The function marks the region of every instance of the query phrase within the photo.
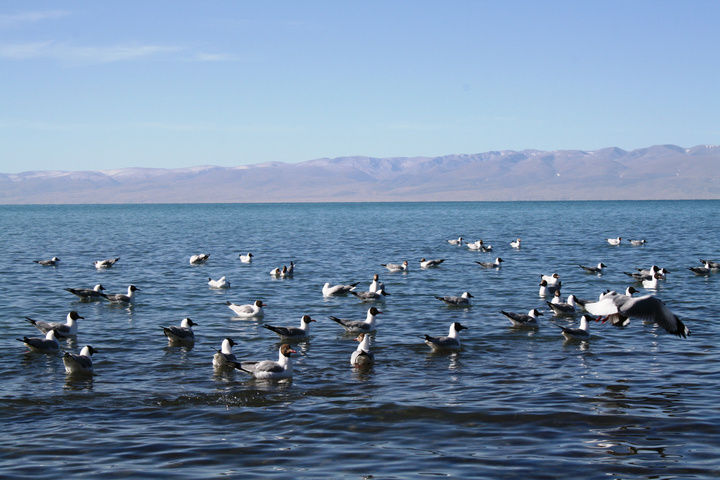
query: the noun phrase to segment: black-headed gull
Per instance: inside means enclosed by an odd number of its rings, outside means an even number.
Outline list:
[[[716,270],[720,269],[720,262],[716,262],[711,260],[706,260],[700,259],[700,262],[704,264],[708,264],[709,266],[712,270]]]
[[[241,305],[235,304],[229,301],[226,302],[226,305],[234,312],[237,317],[246,318],[259,318],[264,316],[263,306],[268,306],[260,300],[256,300],[253,304],[245,304]]]
[[[40,353],[56,353],[59,349],[59,345],[55,335],[55,330],[49,330],[44,338],[36,337],[28,337],[26,336],[21,339],[16,339],[24,344],[28,347],[30,351]]]
[[[363,301],[384,301],[385,299],[384,297],[392,294],[388,293],[383,288],[373,292],[369,291],[365,292],[359,292],[351,291],[350,293],[354,296],[358,298]]]
[[[375,307],[371,307],[367,312],[366,319],[362,321],[341,319],[333,316],[328,317],[339,324],[349,333],[368,333],[376,330],[376,315],[383,313]]]
[[[553,285],[549,285],[546,279],[542,279],[539,285],[540,286],[539,291],[539,296],[544,297],[548,294],[553,294],[560,291],[560,284]]]
[[[630,244],[633,246],[641,246],[646,244],[646,240],[644,239],[640,239],[636,240],[629,240]]]
[[[466,244],[469,250],[483,251],[488,247],[484,247],[483,240],[481,239],[474,242],[466,242]],[[489,248],[492,249],[492,247]]]
[[[232,347],[236,344],[232,338],[227,337],[222,340],[221,349],[217,350],[213,357],[213,366],[217,369],[231,369],[240,368],[240,362],[238,362],[236,357],[232,352]]]
[[[499,268],[501,267],[501,263],[505,261],[502,258],[498,257],[493,261],[495,262],[485,262],[475,261],[475,264],[476,263],[482,267],[487,268]]]
[[[330,282],[326,282],[322,288],[322,292],[324,297],[344,295],[354,290],[359,283],[360,282],[356,282],[351,284],[343,285],[342,284],[338,285],[331,286]]]
[[[141,290],[132,284],[128,286],[127,294],[102,294],[106,299],[113,303],[129,303],[133,301],[136,292]]]
[[[519,249],[521,246],[521,240],[522,239],[518,238],[514,241],[510,242],[510,246],[515,249]]]
[[[556,326],[562,330],[562,334],[566,340],[586,340],[590,338],[590,335],[588,331],[588,320],[596,320],[586,314],[581,317],[579,328],[572,328],[566,327],[553,323]]]
[[[461,331],[468,328],[457,322],[453,322],[450,326],[448,336],[442,337],[434,337],[427,335],[424,336],[425,342],[430,347],[433,352],[455,352],[461,350],[461,343],[457,334]]]
[[[433,259],[427,260],[427,259],[423,257],[420,261],[420,267],[424,269],[429,268],[436,267],[443,263],[446,259]]]
[[[615,238],[608,238],[606,239],[607,243],[613,246],[617,246],[621,244],[622,239],[621,237],[617,237]]]
[[[658,273],[648,278],[646,278],[641,281],[643,288],[652,290],[656,290],[658,286],[658,280],[662,278],[662,276]]]
[[[556,302],[558,303],[546,302],[546,303],[553,311],[556,316],[573,316],[576,312],[576,304],[574,295],[569,295],[566,302]]]
[[[194,342],[194,333],[191,327],[198,325],[189,318],[182,318],[180,326],[176,326],[162,327],[164,333],[170,343],[190,343]]]
[[[356,349],[352,353],[350,359],[350,364],[353,366],[361,369],[370,367],[374,362],[374,356],[370,349],[370,341],[371,339],[369,335],[361,332],[356,339],[359,343]]]
[[[96,300],[101,300],[104,298],[102,293],[105,289],[101,284],[97,284],[93,289],[81,289],[65,288],[65,290],[80,298],[85,301]]]
[[[451,239],[446,241],[451,245],[458,246],[461,246],[463,243],[463,237],[461,236],[456,239]]]
[[[45,266],[57,266],[57,263],[61,260],[57,257],[55,256],[50,259],[40,260],[33,260],[34,263]]]
[[[120,257],[115,257],[117,258],[101,260],[96,261],[93,263],[96,269],[104,269],[112,267],[116,262],[120,260]]]
[[[587,273],[599,274],[602,274],[603,270],[606,266],[604,263],[600,262],[595,267],[591,266],[577,265]]]
[[[435,296],[435,298],[442,301],[448,305],[453,306],[470,306],[470,298],[473,298],[473,295],[466,291],[459,296]]]
[[[627,326],[630,322],[629,317],[625,317],[621,318],[617,316],[614,316],[609,318],[613,326],[619,327],[623,327]],[[607,291],[599,296],[599,302],[607,297],[622,295],[614,291]],[[633,294],[639,292],[632,285],[626,288],[624,296],[628,297],[632,297]],[[586,308],[587,303],[596,303],[594,302],[586,302],[583,306],[583,308]]]
[[[369,286],[368,291],[372,292],[376,292],[379,290],[384,290],[384,285],[383,283],[379,281],[379,275],[374,273],[373,280]]]
[[[666,269],[658,267],[657,265],[653,265],[648,269],[642,269],[638,268],[637,271],[642,275],[646,277],[650,277],[654,275],[659,273],[663,278],[667,274],[671,272]]]
[[[93,366],[92,355],[98,351],[91,346],[86,344],[81,350],[80,354],[74,354],[66,351],[63,356],[63,361],[65,368],[67,374],[93,374]]]
[[[289,327],[275,326],[264,324],[263,327],[279,335],[282,340],[291,341],[303,340],[308,338],[310,331],[310,323],[317,321],[308,315],[303,315],[300,322],[300,327]]]
[[[289,378],[293,376],[293,371],[291,355],[297,352],[290,347],[290,345],[284,344],[279,349],[278,361],[267,360],[256,362],[242,362],[238,369],[251,374],[255,379],[266,380],[276,380]]]
[[[228,281],[224,275],[217,280],[213,280],[213,279],[209,277],[208,280],[208,284],[210,288],[217,289],[223,289],[230,288],[230,282]]]
[[[386,267],[390,272],[396,272],[407,271],[408,269],[408,261],[406,260],[399,264],[391,263],[385,263],[379,265]]]
[[[253,254],[249,252],[245,255],[241,254],[239,254],[240,261],[243,263],[250,263],[252,262]]]
[[[193,265],[198,265],[206,263],[208,260],[210,255],[208,254],[202,253],[204,254],[200,254],[192,255],[189,260],[189,263]]]
[[[43,333],[46,334],[53,329],[59,338],[69,337],[77,336],[77,319],[85,319],[75,311],[70,311],[66,317],[66,323],[58,322],[47,322],[33,319],[29,317],[25,317],[25,319]]]
[[[701,276],[705,276],[709,275],[712,271],[712,269],[709,262],[705,261],[701,267],[688,267],[688,269],[697,275]]]
[[[690,330],[683,323],[659,298],[649,295],[638,297],[632,297],[616,294],[605,295],[600,301],[586,304],[585,309],[592,314],[600,316],[602,321],[611,320],[615,323],[616,319],[621,322],[625,319],[633,317],[654,322],[661,326],[668,332],[683,338],[690,334]]]
[[[541,281],[544,280],[549,287],[561,285],[561,282],[558,273],[554,273],[550,275],[547,275],[541,274]]]
[[[542,312],[536,309],[532,309],[527,314],[523,314],[511,312],[503,311],[499,312],[509,319],[513,327],[520,328],[535,328],[538,326],[536,317],[542,315]]]

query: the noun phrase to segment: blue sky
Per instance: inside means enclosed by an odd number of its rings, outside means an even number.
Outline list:
[[[546,1],[453,1],[279,2],[199,1],[49,2],[3,1],[0,5],[0,173],[53,169],[71,170],[104,169],[138,166],[171,168],[210,164],[227,166],[272,161],[294,162],[323,157],[363,155],[383,157],[472,153],[504,149],[596,149],[614,145],[627,149],[667,143],[685,146],[720,142],[720,28],[720,1]]]

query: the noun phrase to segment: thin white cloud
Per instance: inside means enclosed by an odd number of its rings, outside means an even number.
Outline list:
[[[49,41],[39,41],[35,42],[13,43],[0,44],[0,58],[15,60],[48,59],[71,64],[86,64],[109,63],[163,57],[182,61],[199,62],[222,62],[237,61],[238,57],[233,54],[196,52],[183,47],[168,45],[145,45],[139,44],[96,46],[85,46]]]
[[[3,27],[14,26],[27,23],[32,23],[49,19],[58,18],[69,15],[70,12],[58,10],[49,10],[47,11],[33,11],[21,12],[10,14],[0,14],[0,26]]]
[[[238,58],[234,55],[222,53],[204,53],[200,52],[191,57],[191,61],[208,62],[219,62],[236,61]]]
[[[34,42],[7,44],[0,45],[0,58],[16,60],[39,59],[51,59],[64,62],[75,63],[108,63],[146,58],[181,51],[181,47],[157,45],[124,45],[102,46],[79,46],[47,41],[45,42]]]

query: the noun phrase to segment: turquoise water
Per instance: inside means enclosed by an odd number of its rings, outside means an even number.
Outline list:
[[[582,202],[190,205],[0,206],[2,315],[0,404],[5,432],[0,441],[0,477],[5,478],[345,478],[717,478],[720,474],[720,381],[718,275],[699,278],[686,269],[706,257],[720,260],[720,201],[672,202]],[[523,312],[545,304],[538,296],[539,273],[560,273],[564,293],[592,299],[608,288],[623,290],[629,283],[622,271],[659,264],[672,272],[656,293],[693,331],[685,341],[635,319],[625,330],[593,323],[589,343],[565,343],[546,308],[537,332],[513,331],[499,309]],[[279,342],[260,324],[297,325],[303,313],[317,319],[310,342],[299,344],[292,383],[253,382],[244,373],[216,374],[210,362],[223,337],[235,338],[240,359],[276,359]],[[352,297],[322,298],[322,283],[360,282],[364,290],[377,272],[389,290],[373,348],[377,363],[370,372],[355,372],[348,360],[357,343],[327,316],[362,319],[368,307]],[[77,352],[85,343],[97,347],[94,378],[66,378],[60,355],[30,354],[16,338],[37,333],[22,317],[59,321],[73,308],[82,315],[77,342],[62,343],[61,349]],[[133,307],[79,302],[62,288],[86,288],[100,282],[112,293],[124,292],[130,282],[142,288]],[[445,334],[454,320],[470,328],[461,334],[464,348],[459,354],[431,355],[421,336]],[[160,325],[176,325],[186,315],[198,323],[194,348],[168,347]],[[268,304],[263,322],[236,319],[224,302],[247,303],[259,298]],[[450,246],[445,240],[461,235],[494,245],[492,255]],[[447,308],[433,295],[457,295],[466,289],[475,296],[472,309]],[[272,279],[268,271],[294,260],[297,266],[293,279]],[[608,246],[605,237],[647,238],[644,247]],[[603,276],[584,274],[576,264],[593,265],[601,261],[609,266]],[[388,273],[379,263],[410,261],[409,273]],[[206,281],[225,275],[232,284],[228,291],[209,290]],[[117,256],[122,259],[111,269],[97,272],[91,262]],[[482,270],[474,260],[490,261],[498,255],[505,260],[500,270]],[[419,270],[420,257],[447,259],[438,269]],[[212,255],[205,266],[189,266],[189,256],[203,251]],[[41,267],[31,260],[60,256],[59,267]],[[255,254],[253,264],[240,264],[238,252]],[[521,236],[523,249],[513,251],[507,243]]]

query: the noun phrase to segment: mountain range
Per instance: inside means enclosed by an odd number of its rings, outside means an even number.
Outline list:
[[[361,156],[317,159],[298,163],[277,162],[231,167],[205,166],[174,169],[143,168],[91,171],[37,171],[14,174],[0,174],[0,204],[149,203],[317,202],[396,201],[598,200],[630,199],[720,199],[720,146],[706,145],[684,148],[673,145],[660,145],[628,151],[614,147],[592,151],[570,150],[544,151],[535,150],[505,151],[425,157],[374,158]]]

